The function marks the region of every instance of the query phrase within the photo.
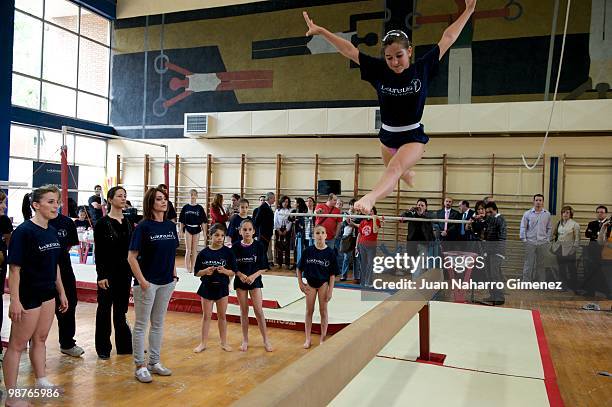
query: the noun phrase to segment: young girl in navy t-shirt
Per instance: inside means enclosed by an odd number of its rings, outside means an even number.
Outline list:
[[[413,48],[408,37],[402,30],[391,30],[383,37],[382,44],[384,59],[373,58],[362,53],[350,42],[315,24],[304,11],[303,15],[308,26],[307,36],[320,35],[337,48],[340,53],[360,66],[361,78],[371,83],[378,95],[382,123],[379,135],[383,160],[387,168],[373,190],[356,202],[355,209],[368,213],[378,200],[390,194],[396,186],[400,178],[412,187],[414,174],[411,169],[422,157],[428,138],[424,132],[421,120],[427,95],[428,84],[435,74],[440,60],[456,40],[474,11],[476,0],[465,0],[466,7],[464,12],[451,24],[447,27],[437,45],[412,64],[410,62],[413,52]]]
[[[326,228],[321,225],[314,226],[314,235],[315,245],[305,248],[297,267],[297,273],[299,288],[306,296],[305,333],[306,337],[304,348],[308,349],[311,345],[311,340],[312,318],[314,311],[314,306],[318,295],[321,324],[321,343],[325,341],[328,324],[328,318],[327,303],[331,300],[334,286],[335,278],[339,273],[337,257],[333,249],[327,246],[325,242],[327,237]],[[307,280],[305,285],[303,278]]]
[[[201,231],[206,231],[208,220],[205,209],[201,205],[197,204],[197,200],[198,194],[196,189],[190,189],[190,203],[183,206],[180,212],[179,218],[180,230],[184,235],[185,241],[185,266],[188,272],[192,272],[195,259],[197,252],[197,248]],[[204,241],[206,241],[206,233],[204,233]]]
[[[236,260],[230,248],[224,246],[226,231],[225,224],[217,223],[210,227],[209,234],[211,241],[209,246],[205,248],[198,254],[194,266],[194,275],[201,278],[201,284],[197,292],[202,298],[201,302],[203,313],[201,336],[201,342],[193,351],[199,353],[206,349],[212,313],[213,304],[216,304],[218,325],[222,349],[229,352],[232,350],[227,341],[227,326],[226,313],[228,301],[230,278],[234,276],[236,268]]]
[[[252,218],[247,215],[249,207],[249,200],[242,198],[238,201],[239,213],[233,214],[229,221],[228,232],[228,236],[232,245],[241,240],[240,227],[243,221],[247,220],[252,220]]]
[[[249,218],[242,220],[239,229],[242,240],[233,243],[232,250],[236,258],[237,266],[236,277],[234,280],[234,289],[236,290],[241,312],[241,325],[243,338],[240,350],[245,352],[248,347],[249,307],[249,293],[253,304],[253,308],[263,340],[266,351],[271,352],[272,347],[267,336],[266,322],[263,311],[262,300],[262,293],[261,288],[263,287],[261,274],[267,270],[266,254],[262,243],[254,240],[253,238],[255,230],[253,221]]]

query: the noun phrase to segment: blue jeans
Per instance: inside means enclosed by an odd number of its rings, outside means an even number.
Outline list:
[[[355,250],[347,253],[342,253],[343,260],[342,262],[341,277],[346,278],[348,273],[351,261],[352,261],[353,265],[353,279],[360,279],[360,267],[359,258],[355,257],[356,249]]]
[[[340,235],[335,239],[333,248],[336,254],[338,266],[339,271],[340,271],[343,265],[343,257],[344,259],[343,253],[340,253],[341,243],[342,240]]]
[[[302,254],[303,250],[309,245],[305,242],[307,242],[305,238],[303,238],[301,234],[298,234],[295,239],[295,247],[294,251],[295,257],[295,265],[299,264]]]
[[[374,258],[376,254],[377,246],[376,242],[368,242],[366,243],[358,243],[357,248],[359,252],[361,270],[363,273],[361,280],[361,284],[364,286],[372,286],[373,268],[373,264]]]

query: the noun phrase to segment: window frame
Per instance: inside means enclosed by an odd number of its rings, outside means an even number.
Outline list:
[[[105,99],[107,107],[105,122],[92,121],[95,123],[99,123],[103,125],[109,125],[110,121],[110,99],[111,77],[112,53],[112,21],[104,16],[87,8],[88,13],[96,14],[98,17],[103,18],[108,21],[108,33],[109,45],[81,33],[82,22],[81,22],[83,6],[77,3],[67,0],[78,7],[78,24],[76,32],[55,23],[46,19],[45,11],[46,7],[46,0],[42,0],[43,13],[42,18],[21,9],[15,6],[15,13],[20,13],[24,15],[35,19],[41,22],[43,28],[41,36],[40,63],[40,75],[39,77],[24,73],[13,69],[11,73],[27,78],[35,80],[39,82],[39,95],[38,108],[34,110],[56,114],[42,109],[43,83],[59,86],[76,92],[75,103],[74,116],[64,116],[80,120],[85,120],[78,117],[78,102],[79,92],[92,96]],[[44,49],[45,45],[45,24],[66,32],[77,36],[76,81],[76,87],[68,86],[49,80],[43,78]],[[82,38],[108,50],[108,86],[106,90],[106,94],[100,94],[79,88],[79,67]],[[31,107],[24,106],[26,109]]]

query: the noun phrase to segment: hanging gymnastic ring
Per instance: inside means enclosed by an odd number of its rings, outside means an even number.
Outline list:
[[[509,10],[511,6],[515,6],[517,10],[517,14],[513,16],[509,14],[503,17],[508,21],[512,21],[516,20],[522,16],[523,12],[523,8],[521,4],[515,0],[509,0],[509,2],[505,5],[504,9]]]

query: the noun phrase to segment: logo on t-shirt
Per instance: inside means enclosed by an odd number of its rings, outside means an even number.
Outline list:
[[[60,244],[57,242],[52,242],[38,247],[40,253],[41,252],[45,252],[51,250],[58,249],[60,248]]]
[[[166,234],[156,234],[150,235],[150,241],[155,241],[170,240],[174,240],[175,238],[175,236],[173,232],[170,232]]]
[[[310,258],[306,260],[307,265],[308,264],[312,264],[323,267],[329,267],[330,263],[329,260],[322,260],[311,258]]]
[[[400,88],[390,87],[381,84],[380,89],[381,93],[392,96],[403,96],[411,94],[415,94],[419,92],[421,88],[421,80],[416,78],[411,81],[410,85],[405,86]]]
[[[226,261],[224,260],[204,260],[203,262],[202,260],[202,265],[206,267],[225,267],[226,263]]]
[[[199,211],[185,211],[184,214],[187,215],[192,215],[199,216]]]
[[[362,228],[362,232],[361,232],[364,237],[366,237],[372,234],[372,227],[368,225],[367,225]]]
[[[257,256],[255,255],[248,257],[241,257],[236,259],[238,263],[256,263],[257,261]]]
[[[57,231],[57,235],[62,238],[67,236],[67,231],[64,229],[58,229]]]

